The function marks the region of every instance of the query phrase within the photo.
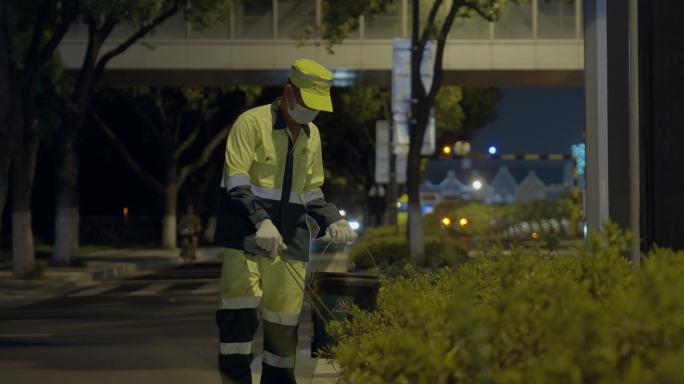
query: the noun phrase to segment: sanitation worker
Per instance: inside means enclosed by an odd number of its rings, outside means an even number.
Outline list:
[[[357,236],[336,206],[326,201],[321,190],[324,174],[319,130],[312,122],[319,112],[331,112],[333,108],[330,93],[333,74],[314,60],[300,59],[294,62],[282,95],[270,104],[248,110],[237,118],[228,136],[217,218],[216,243],[224,248],[216,321],[219,329],[219,368],[223,383],[251,383],[250,364],[253,358],[254,338],[258,324],[258,311],[262,320],[264,343],[261,383],[296,383],[294,372],[299,318],[304,294],[301,283],[294,278],[291,272],[304,276],[309,253],[310,233],[306,219],[307,215],[314,219],[320,228],[320,233],[339,243],[353,241]]]

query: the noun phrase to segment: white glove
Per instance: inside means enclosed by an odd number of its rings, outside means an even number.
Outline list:
[[[330,237],[333,242],[338,243],[348,243],[354,241],[358,236],[347,221],[342,219],[333,223],[327,228],[326,233],[326,237]]]
[[[269,252],[269,256],[273,257],[277,256],[278,252],[288,249],[284,243],[283,238],[276,227],[270,219],[266,219],[256,224],[257,230],[255,236],[256,244],[261,248]]]

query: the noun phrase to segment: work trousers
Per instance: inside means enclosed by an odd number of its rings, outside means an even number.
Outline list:
[[[261,384],[277,383],[281,384],[296,383],[294,372],[298,337],[297,333],[304,292],[300,281],[296,280],[292,273],[305,277],[305,264],[301,261],[288,261],[293,270],[289,270],[285,260],[279,256],[275,258],[245,254],[242,250],[225,249],[219,287],[219,302],[216,314],[216,322],[219,329],[219,368],[223,383],[236,383],[243,384],[252,383],[250,366],[253,359],[253,342],[258,326],[258,312],[260,312],[263,327],[264,349],[263,347]]]

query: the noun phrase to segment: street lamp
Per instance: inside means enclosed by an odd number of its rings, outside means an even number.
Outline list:
[[[490,146],[488,150],[489,154],[491,155],[495,155],[497,152],[497,148],[494,146]]]
[[[478,180],[476,180],[472,183],[472,187],[476,190],[478,191],[481,190],[482,186],[483,186],[482,181]]]

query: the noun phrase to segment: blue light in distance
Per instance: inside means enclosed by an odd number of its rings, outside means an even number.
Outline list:
[[[497,148],[494,146],[490,146],[488,150],[489,154],[494,155],[497,153]]]

